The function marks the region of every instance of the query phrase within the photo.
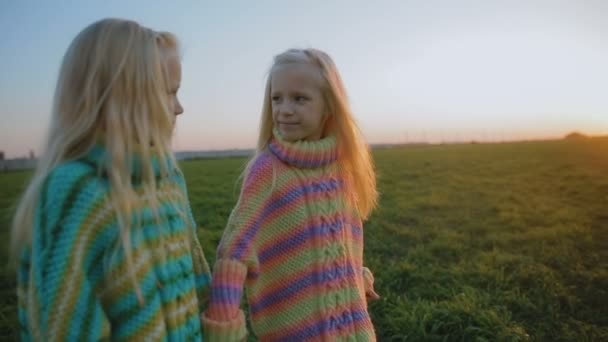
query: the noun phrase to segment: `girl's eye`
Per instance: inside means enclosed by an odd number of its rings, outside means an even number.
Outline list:
[[[276,102],[280,100],[280,96],[272,96],[271,99],[273,102]]]
[[[304,96],[297,96],[296,99],[297,102],[303,102],[307,100],[308,100],[308,98]]]

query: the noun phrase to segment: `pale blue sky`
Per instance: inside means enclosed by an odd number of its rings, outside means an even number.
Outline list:
[[[0,4],[0,31],[4,33],[0,48],[0,148],[10,157],[25,155],[30,148],[38,152],[48,123],[51,101],[60,61],[71,39],[85,26],[104,17],[130,18],[155,29],[173,31],[183,43],[183,77],[181,97],[186,112],[178,119],[175,150],[242,148],[252,147],[255,143],[266,73],[274,55],[290,47],[315,47],[327,51],[335,60],[345,81],[356,114],[364,134],[371,143],[422,140],[439,141],[557,137],[575,129],[592,134],[608,134],[608,1],[515,0],[505,1],[353,1],[173,1],[49,1],[3,0]]]

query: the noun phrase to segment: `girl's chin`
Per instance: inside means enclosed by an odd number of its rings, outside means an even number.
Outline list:
[[[287,141],[294,141],[301,140],[301,137],[295,132],[288,130],[283,129],[279,129],[279,133],[280,132],[283,139]]]

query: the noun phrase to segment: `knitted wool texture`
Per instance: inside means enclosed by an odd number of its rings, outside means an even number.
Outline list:
[[[203,318],[205,335],[209,341],[234,341],[243,339],[247,334],[244,314],[240,307],[244,288],[248,299],[253,331],[261,341],[374,341],[375,334],[367,309],[366,292],[373,289],[373,275],[363,264],[363,233],[361,219],[348,201],[344,182],[338,177],[337,148],[335,136],[315,141],[286,142],[275,129],[273,139],[267,151],[258,155],[245,179],[241,196],[231,215],[219,247],[214,272],[210,305]]]
[[[23,252],[18,270],[18,309],[22,340],[52,341],[119,340],[165,341],[202,340],[200,316],[210,282],[210,273],[196,234],[196,226],[189,206],[178,205],[174,199],[178,195],[187,196],[185,184],[181,171],[175,165],[169,165],[170,175],[161,176],[159,163],[155,160],[154,167],[158,185],[159,221],[154,217],[141,192],[136,186],[140,198],[134,207],[133,223],[140,226],[133,230],[131,242],[135,277],[144,301],[139,301],[128,272],[116,217],[109,200],[109,182],[104,173],[98,171],[105,159],[105,149],[98,145],[83,159],[62,164],[52,171],[44,183],[36,213],[32,244]],[[135,162],[132,169],[137,170],[140,164]]]

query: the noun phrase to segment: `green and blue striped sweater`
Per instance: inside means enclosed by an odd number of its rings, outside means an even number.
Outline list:
[[[200,316],[210,282],[210,272],[196,234],[196,226],[189,205],[177,205],[173,199],[177,196],[187,196],[184,178],[177,166],[170,165],[171,174],[161,176],[158,162],[153,163],[157,178],[160,221],[155,218],[142,195],[135,211],[142,216],[133,214],[133,223],[140,222],[139,228],[133,230],[131,242],[135,277],[144,301],[139,301],[128,270],[115,213],[109,200],[109,181],[100,170],[105,154],[104,148],[98,145],[82,159],[65,163],[53,170],[44,183],[35,215],[31,245],[22,252],[17,273],[18,309],[22,340],[52,341],[59,340],[121,340],[202,341]]]

